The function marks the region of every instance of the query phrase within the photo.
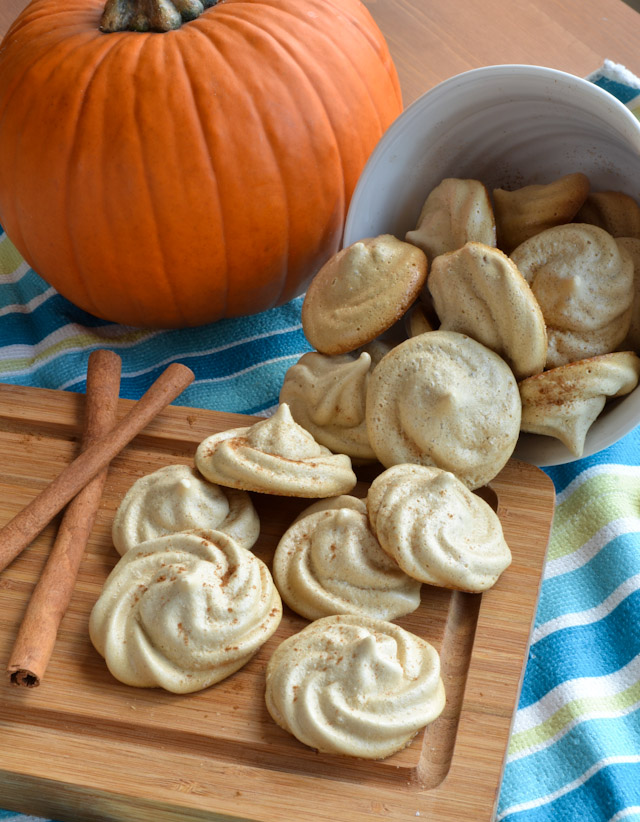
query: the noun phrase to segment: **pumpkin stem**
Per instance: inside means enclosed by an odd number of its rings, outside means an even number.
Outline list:
[[[183,23],[196,18],[206,9],[216,4],[219,0],[107,0],[101,20],[100,30],[104,32],[112,32],[129,30],[134,31],[167,31],[179,28]]]

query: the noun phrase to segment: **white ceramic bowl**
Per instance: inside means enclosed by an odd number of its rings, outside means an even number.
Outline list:
[[[354,192],[345,226],[344,245],[387,232],[403,238],[407,230],[413,229],[426,196],[444,177],[477,178],[490,189],[498,187],[514,188],[529,184],[548,182],[567,173],[581,171],[590,178],[592,190],[620,190],[640,201],[640,124],[625,106],[594,84],[569,74],[544,67],[521,65],[503,65],[476,69],[453,77],[434,87],[408,107],[386,131],[365,167]],[[620,439],[640,422],[640,387],[625,398],[612,402],[592,425],[586,439],[584,457],[593,454]],[[528,434],[521,436],[514,456],[542,467],[574,461],[575,457],[555,438]]]

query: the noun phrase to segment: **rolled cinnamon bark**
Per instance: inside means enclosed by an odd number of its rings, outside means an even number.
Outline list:
[[[70,602],[81,560],[95,521],[108,469],[105,468],[70,502],[61,521],[56,540],[43,571],[34,589],[16,639],[7,669],[13,684],[29,687],[38,686],[44,675],[55,644],[59,626]],[[85,417],[81,446],[84,451],[109,432],[115,424],[120,383],[121,361],[119,355],[107,350],[98,350],[90,354],[87,371]]]
[[[56,514],[134,438],[158,413],[178,396],[194,379],[194,373],[184,365],[174,363],[169,366],[121,421],[106,435],[85,450],[71,463],[30,503],[0,530],[0,571],[7,567],[18,554],[37,536]]]

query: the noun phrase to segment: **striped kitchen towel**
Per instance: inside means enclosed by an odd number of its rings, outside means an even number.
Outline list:
[[[640,427],[617,444],[589,458],[547,470],[556,487],[557,505],[540,599],[520,701],[511,736],[496,822],[640,822]],[[640,81],[622,66],[608,61],[588,78],[616,96],[640,118]]]
[[[0,382],[84,392],[87,361],[91,350],[106,348],[116,351],[122,358],[121,396],[135,400],[151,385],[168,363],[179,360],[195,372],[195,381],[180,395],[179,404],[249,414],[265,412],[276,404],[285,371],[304,353],[311,349],[304,336],[300,320],[301,296],[283,306],[249,317],[225,320],[197,328],[169,330],[145,330],[113,324],[92,316],[74,306],[49,286],[23,261],[8,237],[0,230]]]
[[[557,490],[557,508],[535,629],[509,749],[497,817],[500,822],[640,822],[640,466],[640,428],[600,454],[549,471]],[[277,404],[280,385],[287,368],[310,348],[303,335],[300,320],[301,298],[259,315],[187,330],[149,331],[109,324],[78,310],[42,281],[20,258],[8,238],[0,233],[0,381],[83,392],[88,354],[104,346],[120,353],[123,361],[122,395],[136,399],[147,389],[167,363],[178,360],[194,369],[196,380],[180,397],[180,404],[245,413],[266,413]],[[589,79],[611,92],[640,116],[640,82],[624,68],[608,61]],[[25,822],[33,818],[0,811],[0,822]]]

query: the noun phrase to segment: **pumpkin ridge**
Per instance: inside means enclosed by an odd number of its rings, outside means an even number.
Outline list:
[[[325,5],[334,9],[336,16],[346,17],[350,24],[370,47],[377,59],[381,61],[379,42],[373,39],[359,21],[350,13],[346,7],[339,7],[331,0],[325,0]],[[342,53],[353,68],[354,75],[358,76],[370,102],[370,108],[377,120],[380,137],[389,123],[383,122],[381,113],[372,95],[370,86],[367,82],[357,64],[352,60],[350,52],[346,51]],[[397,76],[393,77],[387,70],[387,74],[395,91],[399,92],[399,84]],[[365,162],[371,152],[372,146],[368,151],[364,150]],[[401,96],[398,93],[398,102],[402,105]],[[369,14],[367,9],[363,6],[364,11]]]
[[[92,84],[100,81],[102,85],[96,92],[89,118],[89,126],[86,117],[78,121],[74,143],[74,152],[82,151],[91,156],[100,151],[100,161],[93,164],[93,171],[99,170],[99,176],[92,180],[93,187],[100,195],[98,200],[91,203],[89,207],[101,215],[101,245],[109,251],[104,251],[108,256],[105,260],[110,279],[108,286],[98,278],[97,283],[98,289],[92,287],[94,281],[91,275],[85,275],[82,280],[83,286],[89,291],[88,299],[92,305],[82,304],[76,296],[75,301],[95,316],[105,319],[110,310],[103,307],[125,302],[128,316],[131,306],[135,306],[137,315],[144,319],[146,303],[138,298],[136,292],[126,288],[126,275],[120,274],[130,266],[125,247],[119,246],[108,219],[113,216],[108,189],[104,182],[109,176],[113,161],[112,144],[102,130],[99,145],[89,150],[93,120],[98,116],[102,122],[109,123],[113,110],[112,102],[115,96],[119,103],[122,97],[120,86],[113,83],[113,77],[122,74],[122,64],[128,65],[133,74],[138,67],[141,51],[151,46],[149,35],[142,33],[128,37],[129,33],[108,35],[97,32],[97,37],[110,47],[105,49],[104,57],[92,72]],[[136,126],[137,92],[135,82],[129,96],[124,99],[129,103],[125,116],[130,127],[129,134],[136,136],[140,133],[130,125]],[[88,232],[87,223],[81,212],[81,247],[87,244]],[[89,247],[88,260],[89,271],[95,271],[94,254]],[[136,158],[144,154],[140,139],[137,139]],[[71,177],[72,182],[77,179],[81,184],[77,187],[82,191],[82,177]],[[147,187],[149,211],[154,207]],[[126,318],[118,321],[126,325],[133,325]],[[80,140],[81,127],[87,130]],[[85,94],[85,103],[90,98]],[[105,297],[105,286],[109,295]],[[174,294],[168,287],[167,293]]]
[[[233,312],[231,308],[234,290],[233,285],[233,268],[229,259],[228,249],[232,243],[227,240],[229,233],[227,222],[224,217],[223,198],[223,185],[219,178],[219,173],[213,161],[213,149],[201,119],[198,115],[198,122],[203,134],[203,142],[213,170],[220,210],[220,217],[221,231],[225,237],[224,248],[226,264],[225,271],[224,311],[220,312],[221,316],[235,316],[238,312]],[[212,35],[207,31],[219,32],[221,27],[226,25],[228,34],[237,34],[234,27],[237,21],[234,17],[223,18],[217,17],[215,24],[210,16],[202,15],[189,26],[188,35],[200,38],[208,49],[212,49],[215,53],[218,60],[225,65],[229,73],[234,76],[234,81],[241,86],[241,79],[235,67],[229,60]],[[248,95],[245,102],[250,104],[255,116],[255,120],[262,125],[255,103]],[[274,168],[278,168],[275,156],[270,141],[269,146],[274,162]],[[190,80],[193,92],[193,82],[189,73]],[[282,200],[286,203],[286,197],[282,196]],[[216,5],[216,9],[221,7]]]
[[[184,324],[186,318],[183,313],[183,306],[179,305],[174,281],[168,269],[166,245],[166,235],[159,230],[159,216],[155,198],[153,192],[153,183],[149,171],[148,165],[145,161],[144,149],[140,135],[143,131],[140,122],[140,108],[137,102],[140,96],[138,88],[134,83],[134,98],[132,109],[139,152],[139,164],[143,171],[143,176],[146,186],[149,207],[152,215],[151,223],[153,227],[155,243],[160,255],[162,278],[166,282],[167,291],[171,294],[173,301],[173,307],[177,309]],[[163,53],[166,49],[166,45],[169,41],[165,39],[164,34],[150,34],[145,38],[137,54],[136,71],[141,61],[143,50],[155,49],[157,41],[160,45]]]
[[[271,129],[267,128],[263,118],[259,116],[259,112],[255,101],[249,93],[247,97],[256,115],[256,119],[260,124],[265,140],[269,147],[274,166],[278,171],[278,178],[281,183],[285,176],[282,172],[281,160],[273,144]],[[290,57],[291,55],[285,44],[279,39],[273,36],[272,32],[260,27],[251,20],[234,16],[229,19],[233,27],[240,25],[258,31],[263,38],[274,43],[277,50]],[[291,250],[291,228],[288,220],[284,259],[284,263],[277,293],[269,308],[279,304],[283,294],[286,290],[288,281],[288,263]],[[332,126],[323,102],[317,93],[315,88],[302,68],[296,61],[292,61],[292,66],[302,74],[317,98],[320,105],[325,112],[327,125]],[[282,198],[286,206],[286,213],[290,216],[290,198],[286,186],[281,185]],[[201,36],[207,36],[196,27],[193,27]],[[270,8],[274,8],[270,3],[259,3]],[[202,23],[206,22],[206,18],[202,18]],[[336,145],[336,153],[340,154]]]
[[[225,264],[225,271],[228,271],[229,267],[225,226],[226,226],[222,204],[221,195],[216,172],[203,123],[195,100],[196,96],[193,86],[193,82],[190,67],[184,59],[184,56],[180,48],[175,48],[185,70],[185,75],[189,81],[188,85],[193,100],[194,118],[198,125],[201,136],[205,154],[209,162],[213,178],[215,181],[216,191],[219,207],[219,218],[223,240],[223,244]],[[225,283],[223,299],[223,307],[220,313],[221,316],[226,316],[228,301],[229,284],[228,277],[225,277]],[[191,27],[197,36],[203,37],[207,41],[208,45],[212,45],[211,41],[196,27]],[[224,60],[222,56],[218,51],[218,56]]]
[[[228,16],[228,22],[235,28],[245,27],[258,33],[263,40],[271,44],[271,48],[285,58],[287,63],[299,76],[299,82],[305,83],[305,96],[312,94],[323,116],[323,122],[331,135],[331,149],[336,161],[335,171],[340,177],[341,198],[338,205],[333,206],[341,212],[340,221],[343,221],[346,210],[346,192],[344,163],[333,120],[325,101],[325,96],[319,90],[306,64],[300,61],[301,54],[292,49],[289,42],[290,34],[282,23],[282,18],[286,16],[301,26],[312,30],[316,36],[321,36],[331,48],[340,52],[335,43],[324,31],[319,30],[304,17],[300,17],[277,3],[261,2],[246,3],[247,7],[263,6],[272,13],[267,26],[260,26],[253,20],[237,14]],[[287,300],[293,298],[299,291],[299,284],[289,285],[288,268],[284,273],[278,295],[271,305],[278,305],[288,290]],[[272,152],[282,180],[290,176],[282,173],[282,163],[287,157],[279,158],[278,152]],[[304,123],[310,146],[315,144],[314,131]],[[262,129],[271,147],[273,142],[268,137],[269,133],[262,119]],[[285,186],[285,196],[287,204],[292,202]],[[206,24],[208,19],[202,16],[197,23]],[[291,222],[289,218],[288,225],[288,238],[291,234]],[[326,194],[322,193],[321,200],[326,201]],[[224,12],[224,6],[220,5],[217,8]],[[292,102],[297,103],[296,98],[291,96]],[[292,209],[287,209],[290,217]],[[257,110],[254,100],[252,106]],[[237,8],[239,3],[232,4]],[[287,244],[290,250],[289,240]]]
[[[333,0],[324,0],[320,5],[326,17],[326,9],[330,7],[333,11],[336,18],[344,18],[358,35],[369,44],[377,60],[382,63],[396,95],[397,102],[402,106],[402,99],[399,78],[391,60],[384,61],[382,51],[380,47],[382,34],[375,38],[372,27],[379,33],[375,20],[363,3],[353,4],[348,8],[346,3],[338,4]],[[257,2],[250,2],[250,6],[264,5],[294,19],[299,23],[308,27],[316,34],[321,33],[332,47],[336,47],[336,41],[328,36],[326,32],[321,32],[305,18],[296,14],[292,10],[266,0],[257,0]],[[381,123],[379,111],[373,103],[367,83],[363,83],[372,101],[372,108],[376,113],[382,129],[386,128],[385,124]],[[345,52],[340,52],[353,65],[355,73],[362,77],[361,73],[350,58],[352,56]],[[368,28],[353,10],[355,8],[365,16]],[[231,4],[236,5],[244,0],[237,0]]]
[[[270,151],[274,166],[277,170],[282,200],[284,201],[286,214],[290,216],[290,200],[286,186],[282,185],[283,177],[280,158],[274,149],[271,132],[267,128],[263,118],[259,116],[258,108],[255,101],[251,95],[247,93],[247,97],[259,123],[262,133]],[[286,234],[283,257],[284,264],[281,268],[279,286],[276,297],[269,307],[276,305],[286,285],[288,277],[288,263],[291,250],[291,225],[287,219]],[[251,21],[242,20],[242,25],[247,25],[251,28],[258,29],[263,36],[269,37],[269,33],[257,26]],[[240,19],[234,16],[231,20],[233,26],[237,26]],[[238,77],[238,82],[242,82],[242,78]]]
[[[300,81],[306,84],[307,91],[313,93],[324,115],[324,125],[331,130],[332,138],[332,150],[339,162],[339,151],[331,121],[327,114],[326,107],[320,96],[301,65],[292,56],[291,52],[281,38],[276,37],[270,29],[257,25],[253,20],[237,15],[219,15],[217,19],[227,25],[227,31],[242,40],[243,28],[256,32],[263,43],[268,43],[271,50],[285,59],[289,67],[299,75]],[[279,304],[283,294],[289,286],[289,265],[291,254],[291,206],[295,201],[288,187],[282,184],[282,180],[289,179],[291,175],[283,174],[282,164],[286,157],[281,157],[279,152],[274,150],[273,140],[275,136],[270,122],[268,128],[253,96],[247,92],[246,101],[251,107],[269,149],[278,178],[282,199],[286,207],[287,220],[286,227],[286,252],[282,256],[283,260],[282,273],[279,279],[279,288],[269,305],[264,304],[265,309]],[[202,35],[213,45],[206,33],[206,29],[214,24],[212,19],[202,15],[189,30]],[[251,3],[247,6],[263,5],[273,12],[280,13],[281,9],[268,3]],[[234,67],[219,50],[217,55],[225,61],[234,72]],[[293,103],[298,102],[289,90],[289,100]],[[307,136],[313,136],[313,132],[307,128]],[[236,75],[236,80],[240,84],[243,78]],[[218,5],[217,9],[224,10],[224,6]],[[273,271],[269,281],[273,284]],[[309,139],[310,145],[314,143],[314,139]],[[322,200],[326,199],[326,195],[322,194]],[[239,3],[234,3],[236,9]]]
[[[62,19],[69,18],[69,22],[65,24],[54,26],[59,32],[66,28],[79,31],[83,29],[83,22],[77,19],[76,10],[70,11],[68,7],[63,7],[51,12],[44,3],[37,3],[33,0],[24,10],[11,24],[3,39],[9,39],[14,37],[19,33],[23,35],[24,30],[30,27],[40,25],[41,18],[47,17],[47,20],[58,17]],[[46,24],[51,27],[49,22]],[[44,5],[44,11],[41,9]]]
[[[272,28],[266,29],[259,26],[252,20],[235,16],[233,20],[234,25],[239,23],[257,31],[265,38],[275,43],[278,49],[291,59],[291,64],[304,78],[326,115],[326,121],[335,137],[332,121],[325,102],[312,79],[305,66],[296,59],[297,54],[288,44],[287,30],[281,27],[280,22],[276,17],[275,22],[278,27],[278,34],[283,36],[276,37],[276,34]],[[262,5],[277,13],[294,19],[302,26],[312,29],[316,35],[320,34],[331,46],[335,48],[335,42],[328,37],[325,32],[320,31],[306,20],[294,14],[288,9],[266,2],[251,3],[251,6]]]
[[[0,130],[4,122],[5,113],[11,110],[11,105],[14,95],[20,94],[25,80],[31,72],[37,73],[39,64],[43,63],[48,69],[45,82],[49,82],[67,60],[72,59],[86,44],[90,38],[86,38],[66,49],[61,48],[54,65],[46,66],[51,57],[50,51],[44,51],[39,54],[36,59],[28,63],[7,97],[3,99],[4,104],[0,112]],[[10,238],[25,260],[37,274],[40,269],[36,257],[30,252],[29,243],[20,229],[20,221],[16,218],[14,225],[19,235],[12,232],[13,237]],[[12,177],[19,177],[21,170],[20,164],[17,160],[21,147],[17,141],[15,154],[12,162],[7,164],[7,168],[11,169]],[[30,119],[31,113],[27,106],[20,121],[21,127]],[[6,222],[12,222],[11,219],[6,220],[3,214],[2,221],[6,233]],[[20,191],[21,185],[16,185],[14,190]]]
[[[342,195],[340,207],[344,221],[348,199],[347,184],[345,168],[345,159],[339,149],[338,142],[331,116],[322,97],[311,78],[302,65],[298,64],[302,70],[326,114],[328,124],[331,129],[340,160],[340,164],[342,181]],[[320,33],[324,39],[331,47],[335,47],[335,42],[324,32],[320,32],[313,26],[287,9],[281,9],[284,13],[297,19],[301,24],[313,29],[316,34]]]
[[[316,37],[322,37],[329,47],[346,60],[352,70],[352,76],[357,79],[369,102],[369,116],[373,115],[377,121],[378,135],[382,135],[388,123],[384,122],[370,87],[349,54],[348,50],[341,50],[327,31],[318,28],[306,18],[295,14],[291,9],[285,8],[278,4],[259,0],[250,6],[262,5],[281,15],[288,17],[304,28],[310,29]],[[272,30],[267,33],[287,51],[293,62],[301,71],[327,115],[327,121],[334,137],[334,143],[338,149],[343,185],[342,212],[344,217],[354,185],[347,182],[347,176],[345,168],[346,160],[344,153],[339,150],[339,144],[332,118],[324,100],[306,69],[306,65],[294,58],[304,55],[304,49],[299,54],[289,48],[286,26],[283,30],[276,19],[280,32],[284,33],[285,37],[277,38]],[[355,34],[371,46],[374,56],[381,62],[378,45],[368,37],[364,37],[363,26],[349,14],[348,20]],[[360,166],[362,167],[368,158],[374,146],[359,142]],[[322,2],[322,8],[331,5],[337,16],[347,16],[346,10],[330,2]],[[399,89],[397,74],[393,77],[387,70],[385,72],[394,90]],[[264,29],[260,29],[250,20],[246,21],[264,33]],[[339,95],[340,88],[338,84],[335,91]],[[235,17],[233,22],[244,18]],[[352,164],[352,156],[348,159]]]
[[[345,52],[344,57],[353,65],[354,74],[360,78],[363,87],[371,104],[371,109],[378,122],[380,136],[384,131],[387,125],[383,122],[381,113],[375,104],[369,83],[366,82],[362,72],[356,63],[352,60],[350,52]],[[357,23],[353,18],[349,18],[349,21],[366,43],[368,43],[375,55],[380,59],[379,50],[373,40],[364,33],[362,26]],[[332,8],[336,8],[335,4],[328,3]],[[345,14],[345,10],[341,9],[341,14]],[[390,81],[393,78],[389,77]]]
[[[324,6],[332,8],[349,19],[352,26],[357,29],[363,38],[368,41],[378,58],[385,66],[398,97],[399,102],[401,102],[401,91],[398,76],[391,60],[384,61],[382,51],[380,47],[382,35],[369,9],[362,3],[357,7],[357,12],[338,6],[334,0],[324,0]]]
[[[372,15],[367,7],[362,2],[358,9],[364,19],[359,20],[348,10],[341,10],[342,13],[348,16],[353,25],[370,45],[377,60],[383,67],[395,94],[395,98],[401,112],[403,106],[402,93],[398,74],[383,37]],[[380,137],[392,121],[381,122]],[[381,116],[379,107],[374,104],[371,97],[373,107],[380,123]],[[336,5],[335,0],[325,0],[326,4],[335,9]],[[384,43],[386,58],[381,47]],[[365,20],[368,25],[364,25]]]
[[[27,63],[23,71],[19,76],[8,96],[3,99],[4,105],[0,109],[0,134],[2,134],[3,123],[7,112],[10,108],[10,103],[14,96],[23,86],[24,79],[32,69],[37,65],[33,63]],[[32,259],[26,243],[19,226],[19,221],[15,219],[15,231],[20,234],[13,234],[13,239],[9,238],[14,245],[19,248],[19,253],[26,259]],[[16,157],[19,153],[20,147],[16,142],[14,156],[12,160],[8,165],[13,175],[17,174],[17,168]],[[5,228],[6,220],[6,212],[0,215],[0,222],[6,235],[9,236]],[[25,112],[24,119],[28,116],[28,112]]]
[[[78,125],[81,121],[88,102],[89,90],[94,82],[98,71],[100,67],[117,46],[115,41],[113,45],[105,43],[104,49],[98,60],[93,64],[85,86],[81,93],[80,102],[75,115],[76,126],[68,153],[66,167],[66,174],[70,179],[77,165],[75,161],[79,150],[79,129]],[[81,255],[78,251],[72,228],[72,222],[70,218],[71,206],[71,185],[67,185],[65,189],[63,212],[67,216],[64,222],[68,236],[68,243],[75,266],[77,283],[84,291],[86,310],[95,315],[98,311],[98,306],[91,293],[91,280],[81,275]]]

